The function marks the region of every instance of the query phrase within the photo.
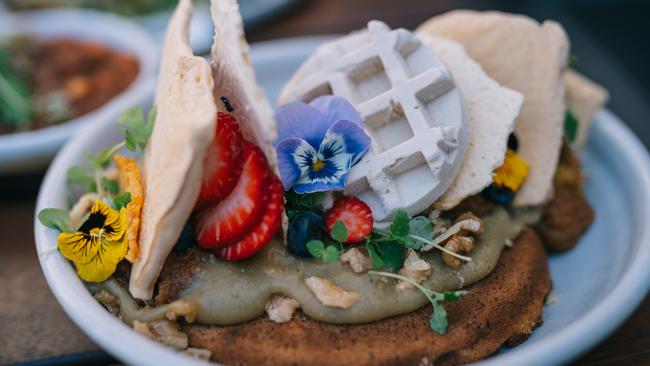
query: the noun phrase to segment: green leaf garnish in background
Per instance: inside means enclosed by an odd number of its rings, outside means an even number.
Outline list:
[[[118,195],[113,198],[113,208],[119,211],[121,208],[126,207],[126,206],[131,200],[131,193],[129,192],[125,192],[123,193]]]
[[[96,182],[95,177],[91,172],[84,168],[79,166],[73,166],[66,172],[67,179],[69,183],[81,185],[87,192],[96,192],[97,190]]]
[[[134,107],[125,111],[118,119],[117,123],[126,127],[124,131],[125,141],[125,146],[130,150],[135,152],[139,146],[143,151],[145,148],[148,140],[153,130],[154,123],[157,112],[155,108],[151,110],[146,121],[142,108],[138,107]]]
[[[64,232],[69,233],[74,232],[74,230],[71,226],[70,222],[69,215],[66,211],[60,209],[50,208],[46,208],[39,212],[37,216],[39,220],[44,226]]]
[[[0,122],[3,122],[16,130],[22,130],[26,129],[31,121],[33,113],[33,109],[32,96],[27,86],[21,81],[19,76],[15,74],[10,65],[8,51],[0,49]]]
[[[567,110],[565,115],[564,128],[567,139],[570,143],[574,142],[577,136],[578,126],[579,128],[579,122],[576,116],[569,110]]]
[[[106,189],[106,191],[112,195],[115,195],[119,193],[119,185],[117,181],[104,177],[102,177],[101,182],[102,186]]]
[[[430,328],[439,334],[444,335],[447,329],[448,323],[447,313],[442,302],[444,301],[448,301],[452,302],[457,300],[468,293],[467,291],[451,291],[440,293],[426,288],[414,281],[404,276],[387,272],[369,271],[368,274],[381,276],[395,279],[407,282],[411,284],[425,295],[432,305],[433,309],[432,315],[429,321]]]

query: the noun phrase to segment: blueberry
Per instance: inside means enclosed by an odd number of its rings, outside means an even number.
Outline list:
[[[518,151],[519,143],[517,136],[513,133],[512,132],[509,136],[507,144],[509,149],[510,149],[516,152]]]
[[[287,236],[287,243],[289,252],[300,257],[311,257],[311,256],[307,249],[306,245],[308,241],[315,239],[323,240],[324,236],[324,223],[323,218],[314,212],[307,211],[298,213],[293,217],[289,224]]]
[[[173,250],[176,251],[183,251],[197,246],[198,243],[196,237],[195,232],[195,228],[190,219],[185,225],[181,233],[179,238],[176,243]]]
[[[509,205],[515,197],[515,193],[507,188],[499,186],[494,183],[486,188],[483,192],[483,196],[488,200],[503,206]]]

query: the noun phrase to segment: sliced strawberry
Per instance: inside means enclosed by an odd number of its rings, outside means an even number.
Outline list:
[[[216,255],[228,261],[238,261],[250,257],[268,244],[278,231],[281,225],[281,219],[284,206],[284,191],[279,179],[273,176],[270,180],[271,182],[269,189],[271,195],[266,210],[262,219],[258,225],[253,229],[241,240],[234,244],[224,248],[217,248],[213,250]]]
[[[196,209],[202,209],[218,202],[226,197],[234,188],[238,180],[242,170],[243,162],[244,141],[236,121],[230,114],[219,112],[217,116],[216,131],[214,139],[207,151],[204,163],[204,171],[203,180]]]
[[[334,205],[328,210],[327,217],[325,221],[325,225],[330,235],[335,224],[340,221],[345,225],[348,235],[344,243],[353,243],[361,241],[369,235],[372,231],[374,221],[372,216],[372,212],[368,205],[359,199],[354,197],[343,197],[335,201]]]
[[[200,247],[205,248],[223,247],[232,244],[244,236],[254,225],[258,223],[263,213],[270,194],[266,187],[270,171],[265,157],[261,150],[251,143],[244,141],[244,164],[242,172],[235,187],[228,197],[216,205],[199,213],[197,217],[197,234]]]

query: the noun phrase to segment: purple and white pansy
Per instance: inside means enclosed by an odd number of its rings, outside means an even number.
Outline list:
[[[362,119],[354,107],[344,98],[329,95],[318,97],[308,104],[301,102],[292,102],[277,108],[275,114],[278,131],[278,138],[274,144],[277,154],[281,180],[285,190],[294,189],[298,194],[344,189],[350,169],[366,152],[371,142],[370,137],[364,132]]]

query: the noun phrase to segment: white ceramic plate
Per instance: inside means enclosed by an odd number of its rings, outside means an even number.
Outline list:
[[[565,363],[581,354],[612,332],[635,309],[646,294],[650,283],[650,193],[650,160],[644,147],[623,123],[610,112],[604,111],[598,115],[591,131],[590,142],[582,155],[585,168],[589,175],[585,188],[587,196],[596,211],[596,221],[575,250],[550,257],[551,270],[558,302],[545,308],[543,326],[536,330],[528,341],[480,363],[484,365],[551,365]],[[138,335],[102,308],[89,294],[75,274],[70,264],[57,252],[40,255],[40,262],[50,287],[68,315],[98,344],[117,358],[129,364],[146,365],[195,365],[199,363]],[[118,137],[118,129],[112,120],[105,120],[86,128],[59,153],[47,174],[38,199],[37,210],[47,207],[65,207],[66,200],[65,171],[70,165],[81,163],[83,152],[96,150],[113,142]],[[277,41],[254,46],[252,56],[260,81],[273,100],[294,70],[324,38],[303,38]],[[35,222],[35,233],[38,253],[43,253],[55,248],[57,233]]]
[[[96,110],[61,124],[29,132],[0,135],[0,174],[28,172],[45,168],[57,151],[65,142],[70,137],[83,126],[107,120],[113,120],[130,104],[136,103],[151,94],[158,62],[158,54],[157,47],[146,32],[138,25],[119,17],[94,11],[68,9],[27,12],[23,12],[16,15],[0,13],[0,41],[17,34],[30,34],[40,39],[63,37],[81,40],[96,40],[110,47],[136,56],[140,64],[140,72],[129,88]]]

